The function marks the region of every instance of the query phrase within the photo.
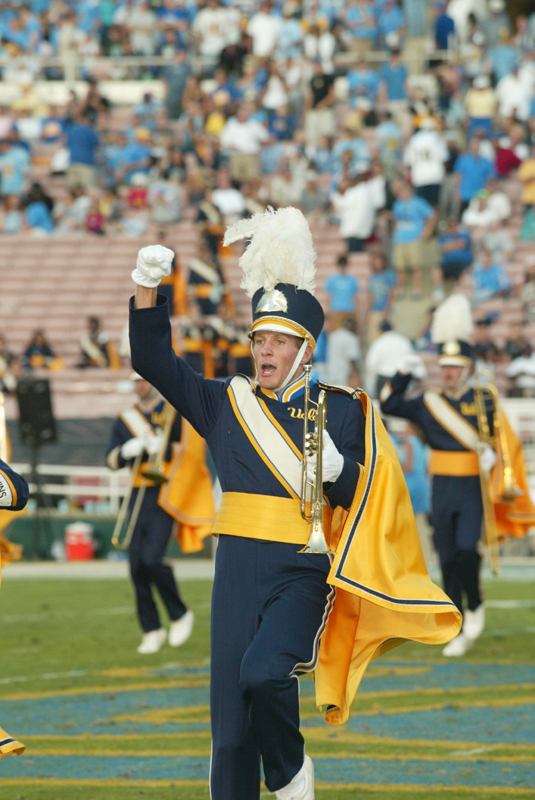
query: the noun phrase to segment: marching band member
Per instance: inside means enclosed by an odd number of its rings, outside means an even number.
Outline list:
[[[129,546],[130,571],[135,591],[137,612],[143,635],[137,653],[150,654],[158,652],[166,640],[174,647],[182,645],[191,636],[194,620],[193,612],[187,609],[181,597],[170,565],[163,560],[172,534],[179,524],[178,539],[184,553],[202,549],[202,539],[211,533],[214,515],[210,478],[205,462],[204,443],[178,414],[172,424],[164,457],[163,469],[167,480],[161,484],[143,477],[149,457],[158,454],[164,447],[164,426],[167,420],[164,402],[154,387],[135,373],[133,379],[138,401],[134,406],[125,410],[114,423],[106,459],[107,466],[114,470],[129,465],[138,468],[130,504],[131,514],[141,487],[146,487]],[[153,595],[153,587],[158,591],[171,620],[169,636],[162,626]]]
[[[409,419],[420,427],[431,449],[429,469],[432,476],[432,522],[434,530],[434,541],[440,563],[444,588],[459,610],[463,613],[463,597],[467,603],[462,630],[443,650],[443,655],[449,657],[462,656],[481,634],[485,623],[484,607],[480,584],[480,557],[479,548],[483,519],[483,502],[480,473],[490,474],[496,463],[496,450],[480,436],[474,390],[469,380],[473,372],[473,354],[468,339],[472,331],[471,311],[467,297],[452,294],[435,312],[432,327],[432,339],[439,347],[438,362],[441,372],[442,388],[430,388],[419,396],[409,399],[404,396],[414,374],[423,365],[416,353],[405,356],[400,363],[396,374],[383,388],[380,394],[381,409],[385,414]],[[523,499],[518,501],[514,524],[508,519],[509,513],[502,510],[503,531],[516,536],[525,535],[529,526],[535,523],[534,511],[522,472],[521,453],[517,447],[519,478],[526,490]],[[493,420],[489,415],[487,423],[492,433]]]
[[[207,439],[224,495],[213,530],[218,539],[211,623],[211,720],[213,736],[210,783],[212,800],[259,800],[261,760],[267,786],[279,800],[314,800],[314,771],[299,728],[299,675],[315,671],[317,707],[325,707],[328,723],[344,723],[368,662],[404,638],[442,644],[459,632],[460,616],[454,605],[428,578],[403,476],[390,441],[367,396],[351,389],[311,384],[310,403],[317,402],[321,387],[329,394],[321,480],[324,498],[324,525],[333,555],[302,552],[312,529],[301,517],[300,498],[304,425],[312,433],[315,409],[304,420],[304,364],[310,361],[324,322],[324,312],[314,296],[315,254],[307,221],[297,209],[283,208],[240,221],[226,231],[225,245],[247,236],[251,241],[240,261],[244,274],[243,287],[252,301],[253,321],[250,333],[256,380],[237,375],[222,382],[203,379],[172,353],[168,307],[157,298],[156,287],[168,269],[173,253],[156,246],[141,249],[132,276],[137,286],[129,322],[133,365]]]

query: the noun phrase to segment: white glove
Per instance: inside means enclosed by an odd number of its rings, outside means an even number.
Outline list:
[[[134,459],[144,451],[145,447],[145,442],[143,438],[131,438],[122,445],[120,453],[123,459],[127,461]]]
[[[154,455],[159,452],[163,439],[163,432],[160,432],[154,435],[147,435],[144,440],[144,448],[149,455]]]
[[[482,447],[478,448],[479,459],[480,467],[483,472],[490,472],[494,466],[496,462],[496,454],[494,450],[487,444],[481,443]]]
[[[161,245],[152,245],[143,248],[139,251],[136,265],[136,269],[132,271],[132,279],[136,284],[148,288],[153,288],[157,287],[162,279],[171,273],[171,267],[175,252]]]
[[[335,482],[341,474],[344,464],[344,457],[338,450],[328,432],[325,431],[323,439],[323,471],[322,482]],[[316,467],[317,456],[315,454],[307,460],[307,477],[310,482],[314,481],[314,475]]]
[[[409,353],[402,358],[398,366],[397,371],[402,374],[407,375],[412,374],[421,373],[422,369],[426,371],[422,358],[415,353]]]

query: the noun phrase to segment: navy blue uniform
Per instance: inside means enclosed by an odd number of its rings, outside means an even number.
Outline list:
[[[211,800],[254,800],[259,797],[261,758],[268,789],[273,792],[287,785],[303,765],[304,740],[299,730],[299,694],[297,674],[313,670],[321,634],[335,595],[326,581],[331,562],[327,555],[298,553],[302,546],[285,541],[284,523],[281,519],[280,541],[268,541],[232,535],[219,536],[212,604],[211,659],[211,715],[213,746],[211,770]],[[208,442],[223,492],[286,498],[292,496],[259,456],[234,413],[228,390],[229,382],[205,380],[172,352],[168,308],[159,299],[156,308],[133,310],[129,321],[133,368],[157,388]],[[335,444],[344,457],[344,466],[337,481],[323,486],[330,505],[350,508],[364,456],[365,419],[361,403],[347,393],[332,391],[328,396],[327,428]],[[255,388],[271,414],[298,448],[302,447],[303,427],[303,388],[288,386],[281,396]],[[311,389],[311,398],[316,401],[320,390],[316,384]]]
[[[171,567],[163,561],[173,531],[174,521],[158,504],[160,486],[150,485],[146,489],[138,518],[129,547],[129,560],[131,577],[135,588],[137,613],[142,629],[145,633],[158,629],[162,626],[152,592],[152,587],[156,588],[161,597],[171,620],[175,621],[181,618],[187,610],[179,592]],[[132,465],[133,461],[128,462],[122,457],[120,452],[122,445],[133,437],[133,433],[120,417],[114,423],[107,453],[107,463],[110,468],[116,469]],[[153,430],[160,429],[161,417],[164,404],[162,400],[149,415],[141,412]],[[181,425],[180,416],[177,415],[171,433],[170,442],[180,440]],[[138,489],[133,490],[129,511],[131,512],[136,500]],[[142,463],[147,462],[148,456],[144,453]],[[168,448],[167,458],[171,454]]]
[[[26,506],[29,496],[29,489],[27,481],[20,475],[11,469],[4,461],[0,460],[0,509],[17,511],[15,510],[21,510]]]
[[[469,610],[474,610],[480,605],[481,599],[477,577],[480,559],[477,549],[482,530],[483,512],[480,482],[478,474],[455,475],[443,474],[432,474],[431,512],[435,546],[439,556],[445,591],[462,612],[462,593],[466,592]],[[386,386],[381,396],[381,411],[388,415],[406,418],[416,424],[420,428],[432,450],[454,454],[470,452],[450,432],[443,427],[424,402],[424,395],[409,399],[404,398],[404,394],[412,376],[398,373],[390,380],[391,392],[388,396]],[[442,392],[442,398],[474,428],[478,428],[473,389],[469,388],[457,393]]]

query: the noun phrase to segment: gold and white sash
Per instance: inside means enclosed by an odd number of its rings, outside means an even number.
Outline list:
[[[131,407],[122,412],[120,416],[121,419],[135,438],[143,438],[149,435],[156,435],[154,430],[146,418],[139,409],[135,407]]]
[[[440,425],[467,449],[473,451],[477,451],[480,441],[479,434],[477,430],[460,414],[435,390],[429,389],[423,395],[424,402],[427,408]]]
[[[238,375],[229,384],[228,393],[235,415],[257,453],[293,498],[298,499],[301,493],[302,455],[285,431],[269,411],[264,401],[255,394],[250,381]]]

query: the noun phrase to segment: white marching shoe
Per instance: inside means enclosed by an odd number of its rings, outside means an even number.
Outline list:
[[[289,784],[282,789],[276,792],[276,796],[277,800],[315,800],[314,787],[314,769],[312,759],[305,754],[303,766]]]
[[[482,634],[485,624],[485,612],[483,603],[481,603],[475,611],[466,610],[464,613],[463,626],[463,631],[466,637],[471,641],[475,641]]]
[[[464,628],[454,639],[450,641],[442,651],[442,655],[446,657],[458,657],[464,655],[471,646],[473,642],[465,636]]]
[[[192,632],[194,621],[194,615],[192,611],[188,610],[184,615],[170,625],[168,641],[172,647],[177,647],[185,643],[190,636]]]
[[[153,654],[159,651],[167,639],[167,632],[162,628],[143,634],[142,641],[136,651],[140,654]]]

